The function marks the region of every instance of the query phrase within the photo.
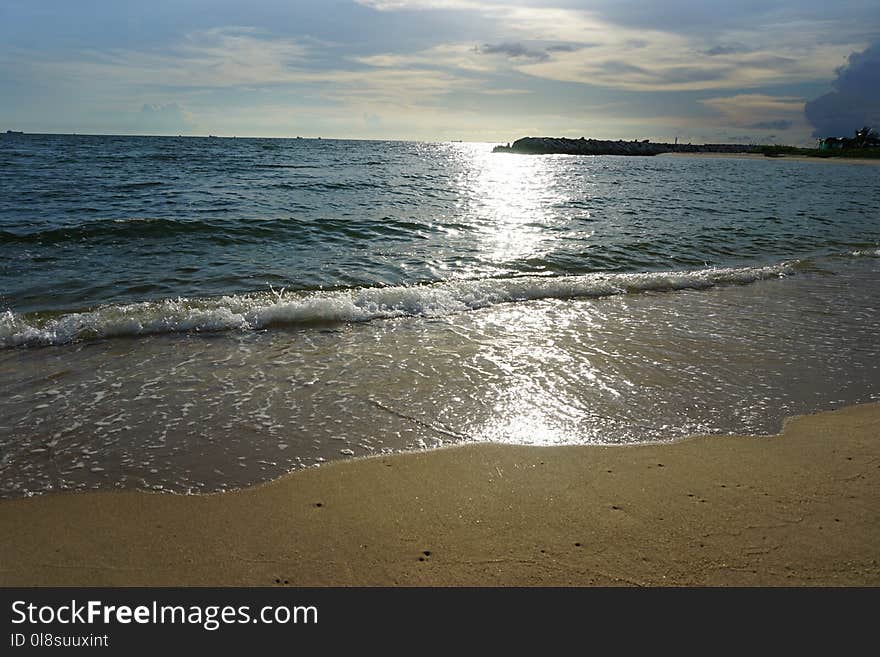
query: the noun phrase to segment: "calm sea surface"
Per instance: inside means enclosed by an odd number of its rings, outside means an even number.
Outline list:
[[[774,433],[785,416],[880,398],[880,167],[850,164],[713,158],[529,156],[491,153],[491,144],[204,138],[0,135],[0,497],[81,488],[137,488],[183,492],[220,490],[246,485],[325,460],[483,440],[533,444],[620,443],[669,439],[697,433]]]

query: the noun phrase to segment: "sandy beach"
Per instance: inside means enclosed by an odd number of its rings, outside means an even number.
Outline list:
[[[9,587],[171,587],[250,588],[267,597],[294,599],[306,587],[595,587],[800,587],[880,588],[880,15],[875,2],[734,2],[702,10],[688,3],[468,2],[361,0],[334,3],[286,2],[212,3],[208,13],[179,1],[157,11],[146,2],[0,2],[0,242],[0,586]],[[62,632],[39,611],[9,637],[12,648]],[[407,608],[433,622],[425,607]]]
[[[782,155],[770,157],[757,153],[663,153],[656,156],[657,157],[692,158],[748,159],[772,161],[787,161],[842,164],[880,165],[880,159],[833,157],[811,157],[795,155]]]
[[[343,462],[301,471],[264,485],[237,492],[198,496],[133,493],[82,493],[0,501],[0,585],[44,585],[430,585],[880,585],[880,403],[791,419],[777,437],[699,437],[673,443],[619,447],[525,447],[485,444]]]

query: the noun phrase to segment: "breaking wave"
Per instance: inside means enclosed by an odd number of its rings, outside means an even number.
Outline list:
[[[865,249],[852,251],[849,255],[856,257],[880,257],[880,248],[875,249]]]
[[[59,345],[76,341],[111,337],[184,332],[210,332],[232,330],[255,330],[274,326],[357,322],[411,316],[437,317],[505,303],[543,299],[592,298],[649,291],[662,292],[689,289],[705,289],[720,285],[743,285],[762,280],[783,277],[794,273],[798,262],[786,262],[762,267],[714,268],[686,271],[640,273],[603,273],[556,277],[527,276],[508,278],[448,281],[425,285],[355,288],[346,290],[307,292],[276,291],[198,299],[179,298],[100,307],[90,311],[61,314],[53,317],[37,314],[18,314],[8,310],[0,316],[0,347]]]

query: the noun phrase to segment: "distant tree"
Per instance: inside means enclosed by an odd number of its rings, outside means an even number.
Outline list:
[[[855,137],[853,141],[855,147],[862,148],[871,145],[875,145],[880,143],[880,135],[878,135],[877,131],[867,125],[862,128],[855,131]]]

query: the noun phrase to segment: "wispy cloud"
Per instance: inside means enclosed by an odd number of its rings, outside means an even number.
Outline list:
[[[337,68],[315,68],[310,59],[310,46],[294,40],[275,37],[251,28],[229,27],[187,34],[182,41],[163,52],[136,50],[120,50],[80,53],[78,58],[39,61],[34,64],[45,75],[94,82],[98,80],[114,85],[139,89],[157,89],[187,92],[236,88],[245,89],[309,84],[312,93],[336,100],[347,98],[371,99],[375,102],[395,102],[411,104],[473,85],[468,80],[425,66],[436,59],[436,53],[420,57],[377,56],[349,59],[350,66]],[[443,58],[453,57],[461,48],[440,47]]]
[[[547,50],[530,48],[521,43],[511,42],[496,44],[485,44],[477,48],[478,52],[490,55],[500,54],[513,59],[526,59],[539,61],[543,61],[549,58],[549,54]]]
[[[806,127],[803,115],[804,103],[803,98],[758,94],[738,94],[738,95],[705,99],[700,102],[720,114],[722,123],[732,128],[759,131],[765,135],[769,132],[784,132],[796,131],[802,134]],[[760,141],[763,139],[750,135],[747,141]]]
[[[867,63],[876,61],[866,48],[880,30],[875,0],[739,0],[733,3],[708,3],[703,0],[590,0],[359,0],[335,4],[332,19],[320,0],[251,0],[247,3],[213,3],[211,12],[194,11],[202,0],[178,0],[162,14],[107,0],[96,0],[85,8],[60,2],[52,11],[33,3],[13,3],[0,23],[0,100],[0,120],[36,130],[40,124],[76,130],[77,122],[95,130],[195,130],[244,134],[331,134],[417,137],[518,136],[518,132],[633,138],[699,134],[711,138],[777,132],[801,141],[811,132],[803,117],[803,100],[837,79],[833,93],[808,105],[817,130],[855,104],[862,118],[876,115],[876,103],[852,100],[880,86]],[[100,33],[103,24],[115,26],[113,35]],[[862,83],[849,82],[858,71]],[[47,28],[48,16],[58,20]]]
[[[92,79],[100,78],[132,86],[147,85],[169,87],[228,87],[245,85],[281,83],[298,79],[297,66],[304,62],[307,50],[303,44],[291,39],[270,38],[254,28],[244,27],[224,27],[188,33],[183,40],[161,51],[120,49],[83,51],[62,61],[54,60],[35,61],[35,65],[54,72],[62,71],[68,76]]]
[[[504,4],[480,0],[354,0],[359,4],[381,11],[410,10],[483,10]]]
[[[750,49],[742,44],[730,44],[726,45],[716,45],[704,51],[703,54],[711,56],[726,55],[733,55],[748,52]]]
[[[638,91],[692,91],[714,89],[756,88],[776,84],[789,84],[829,77],[860,42],[842,39],[838,32],[833,40],[821,38],[830,31],[827,22],[819,19],[793,22],[789,10],[796,5],[791,1],[777,6],[767,15],[785,23],[770,22],[745,30],[735,21],[735,29],[725,30],[719,26],[709,34],[671,30],[661,14],[654,13],[658,27],[652,27],[649,21],[632,21],[632,14],[614,9],[616,5],[598,2],[589,10],[536,2],[519,3],[472,0],[359,0],[361,4],[383,11],[449,11],[470,12],[489,18],[508,39],[481,47],[481,52],[503,54],[516,62],[518,72],[544,79]],[[694,3],[677,2],[674,11],[703,11]],[[564,46],[544,49],[530,45],[538,42],[561,42]],[[649,7],[638,5],[650,14]]]
[[[779,120],[761,121],[743,126],[749,129],[762,130],[769,130],[784,131],[789,129],[796,124],[794,121],[785,119],[777,119]]]
[[[713,89],[734,89],[755,88],[777,84],[790,84],[818,79],[827,76],[849,51],[850,46],[831,45],[815,46],[808,49],[788,48],[778,46],[733,52],[716,51],[712,54],[701,52],[692,40],[671,33],[654,33],[643,35],[644,46],[636,51],[621,44],[627,35],[619,33],[607,33],[591,39],[600,42],[585,53],[561,53],[544,61],[524,65],[519,69],[524,73],[549,79],[638,91],[695,91]]]
[[[146,132],[155,132],[166,133],[170,131],[188,131],[195,126],[193,115],[176,103],[159,104],[155,103],[145,103],[142,107],[136,124]]]

